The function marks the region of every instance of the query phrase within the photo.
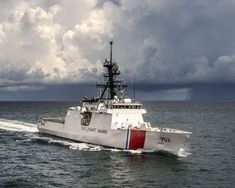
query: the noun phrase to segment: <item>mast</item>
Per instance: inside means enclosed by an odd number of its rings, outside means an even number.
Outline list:
[[[113,41],[110,41],[110,64],[112,64],[112,47]]]
[[[104,75],[105,81],[106,83],[101,84],[97,84],[97,87],[102,87],[104,88],[100,98],[101,99],[103,98],[106,92],[108,92],[108,98],[110,99],[114,99],[114,96],[119,95],[120,98],[122,91],[126,88],[126,84],[124,84],[122,80],[118,80],[117,77],[120,73],[119,69],[118,71],[118,67],[117,63],[113,62],[112,57],[112,47],[113,41],[110,41],[110,56],[109,60],[105,59],[105,61],[103,65],[104,68],[106,68],[106,72]]]
[[[110,41],[110,59],[109,63],[110,65],[108,67],[109,80],[110,94],[111,95],[110,98],[113,99],[116,94],[115,92],[114,83],[114,76],[117,75],[113,70],[112,54],[112,47],[113,41]]]

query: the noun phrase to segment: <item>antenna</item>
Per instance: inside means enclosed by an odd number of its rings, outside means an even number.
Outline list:
[[[112,47],[113,41],[110,41],[110,64],[112,64]]]
[[[133,98],[135,101],[135,74],[134,72],[134,76],[133,89]]]

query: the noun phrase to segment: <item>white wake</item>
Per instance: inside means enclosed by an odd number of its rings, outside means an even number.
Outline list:
[[[102,146],[90,144],[87,143],[75,142],[68,140],[64,140],[59,138],[55,138],[47,136],[36,136],[38,135],[34,136],[29,140],[26,141],[31,141],[41,142],[49,144],[59,145],[61,146],[65,146],[72,150],[87,151],[98,151],[105,150]]]
[[[191,155],[192,154],[190,150],[190,148],[184,147],[185,148],[181,148],[178,153],[178,156],[181,157],[187,157]]]
[[[37,125],[35,124],[28,123],[20,121],[15,120],[11,120],[5,119],[0,118],[0,129],[11,131],[22,132],[38,132]]]

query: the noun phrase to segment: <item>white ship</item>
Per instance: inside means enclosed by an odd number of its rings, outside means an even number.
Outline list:
[[[99,96],[88,99],[85,97],[81,102],[81,106],[71,107],[68,110],[64,119],[50,118],[44,118],[38,125],[39,132],[72,140],[126,150],[146,151],[165,151],[173,154],[178,155],[179,150],[183,147],[185,142],[191,134],[191,132],[168,128],[151,127],[150,123],[144,121],[143,116],[146,112],[141,103],[136,101],[133,99],[126,97],[126,85],[123,81],[118,79],[120,72],[116,63],[112,61],[112,42],[110,42],[110,59],[105,61],[103,65],[107,72],[104,75],[104,82],[97,85]]]

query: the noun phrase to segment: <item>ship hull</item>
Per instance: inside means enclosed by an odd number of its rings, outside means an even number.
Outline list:
[[[177,155],[179,151],[183,146],[190,133],[186,132],[171,132],[158,129],[154,128],[148,129],[150,130],[143,129],[129,128],[116,130],[94,127],[80,126],[80,129],[74,130],[65,129],[66,125],[62,123],[50,122],[46,122],[46,123],[38,125],[39,132],[59,137],[76,141],[89,143],[99,145],[126,150],[138,150],[155,152],[160,151],[165,151]]]

